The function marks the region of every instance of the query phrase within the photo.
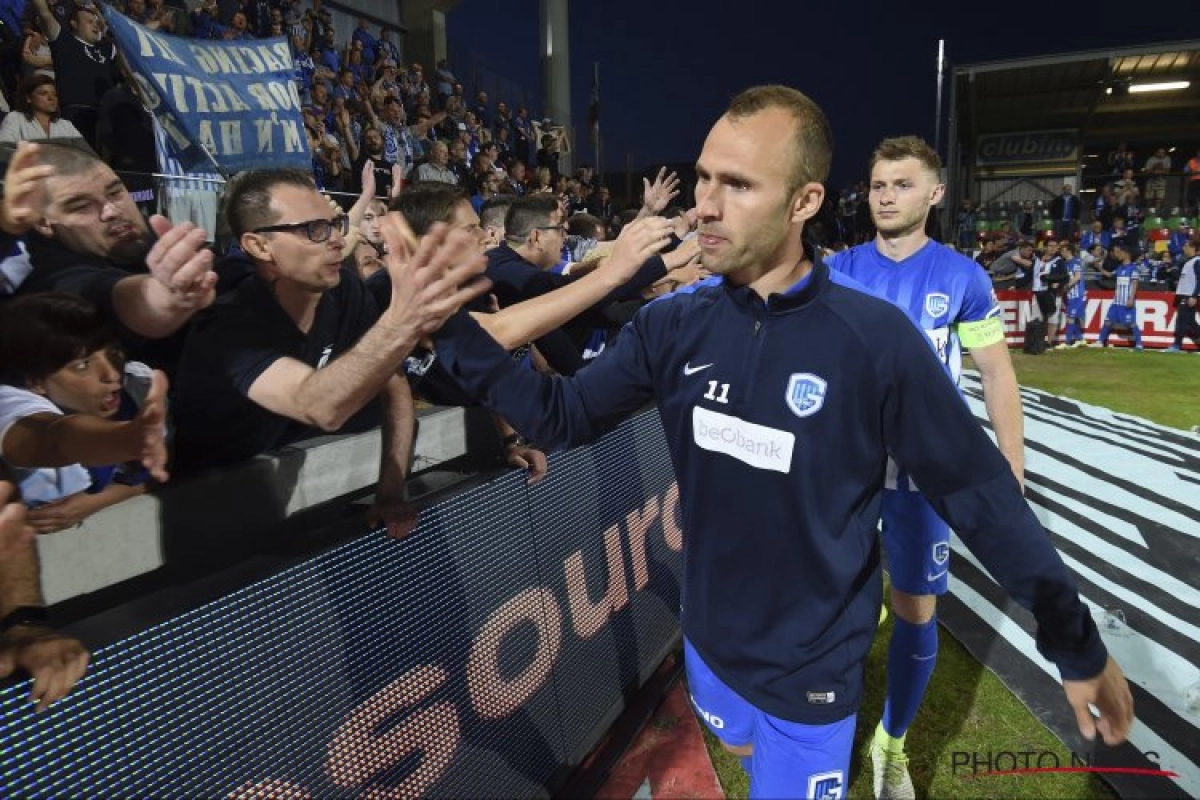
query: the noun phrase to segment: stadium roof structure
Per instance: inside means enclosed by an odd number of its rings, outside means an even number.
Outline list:
[[[957,66],[953,70],[952,99],[952,137],[968,143],[980,135],[1018,131],[1075,129],[1084,141],[1117,143],[1151,138],[1159,142],[1196,139],[1200,133],[1200,39]],[[1189,82],[1188,88],[1146,91],[1146,85]]]

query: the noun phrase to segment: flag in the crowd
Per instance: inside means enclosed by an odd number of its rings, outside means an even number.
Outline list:
[[[213,166],[227,174],[255,168],[274,167],[311,168],[311,157],[300,112],[301,107],[289,44],[283,37],[222,41],[193,40],[148,30],[106,5],[101,5],[115,42],[125,59],[142,100],[167,132],[171,150],[184,169],[212,170]]]

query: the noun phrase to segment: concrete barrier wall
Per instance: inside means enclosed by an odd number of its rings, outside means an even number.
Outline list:
[[[381,435],[374,431],[358,435],[316,437],[239,465],[161,486],[154,494],[134,498],[93,515],[77,528],[38,537],[44,595],[48,605],[90,593],[161,568],[171,552],[171,542],[196,544],[201,549],[211,549],[242,532],[260,533],[310,508],[365,489],[377,483]],[[437,465],[467,453],[466,411],[460,408],[422,410],[414,452],[416,464]]]

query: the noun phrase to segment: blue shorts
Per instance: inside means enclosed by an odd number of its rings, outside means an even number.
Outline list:
[[[1086,299],[1068,299],[1066,306],[1066,317],[1073,318],[1082,322],[1086,314]]]
[[[881,506],[882,534],[891,585],[902,592],[913,595],[942,595],[948,590],[948,580],[950,549],[950,528],[918,491],[884,489]]]
[[[840,800],[846,796],[851,755],[857,715],[853,714],[840,721],[824,725],[809,725],[784,720],[761,711],[739,696],[714,675],[685,638],[685,664],[691,701],[697,713],[714,735],[731,746],[754,745],[750,766],[749,797],[754,798],[821,798]]]
[[[1114,304],[1109,307],[1106,318],[1106,324],[1110,324],[1132,328],[1136,325],[1136,308],[1128,306],[1121,306]]]

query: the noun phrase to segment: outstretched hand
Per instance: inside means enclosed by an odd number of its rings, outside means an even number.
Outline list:
[[[696,229],[698,217],[697,210],[693,208],[678,216],[673,221],[673,232],[678,238],[682,239]]]
[[[174,224],[162,214],[150,217],[150,224],[158,237],[146,257],[146,264],[152,276],[171,292],[174,302],[179,306],[198,310],[211,304],[215,298],[215,291],[218,275],[212,270],[213,252],[207,248],[207,232],[190,222]]]
[[[384,218],[380,226],[388,251],[384,261],[392,281],[392,301],[386,313],[390,324],[411,334],[412,341],[417,341],[431,335],[457,310],[490,288],[491,282],[482,276],[486,263],[476,237],[463,230],[452,230],[443,223],[435,224],[419,242],[400,213],[391,211]]]
[[[698,260],[701,255],[698,238],[694,237],[685,241],[677,248],[664,256],[664,263],[669,271],[679,269]]]
[[[392,181],[389,195],[389,199],[394,199],[400,195],[404,187],[404,166],[395,163],[392,167]]]
[[[165,373],[156,369],[152,375],[151,385],[144,402],[138,414],[129,424],[140,444],[141,453],[140,460],[142,464],[158,482],[166,482],[169,477],[166,468],[167,461],[166,428],[168,382]]]
[[[598,268],[613,276],[621,283],[629,280],[646,260],[665,249],[670,244],[671,222],[661,217],[653,216],[636,220],[625,226],[616,240],[610,254]]]
[[[643,178],[643,211],[648,215],[656,215],[662,212],[668,205],[681,192],[678,188],[680,180],[675,172],[667,173],[667,167],[661,167],[654,181]]]
[[[375,167],[374,162],[368,158],[365,162],[361,174],[361,182],[362,190],[359,197],[364,200],[368,200],[375,197],[377,188],[376,184]]]
[[[1094,678],[1086,680],[1063,680],[1063,686],[1069,702],[1073,708],[1081,734],[1088,740],[1093,740],[1098,731],[1105,743],[1110,746],[1118,745],[1125,741],[1134,719],[1133,702],[1127,680],[1116,662],[1110,655],[1102,672]],[[1099,716],[1094,716],[1088,704],[1095,707]]]
[[[0,203],[0,229],[11,235],[20,235],[32,228],[42,218],[44,202],[44,181],[54,174],[54,167],[40,163],[38,156],[38,145],[23,140],[18,145],[5,173],[3,199]]]

